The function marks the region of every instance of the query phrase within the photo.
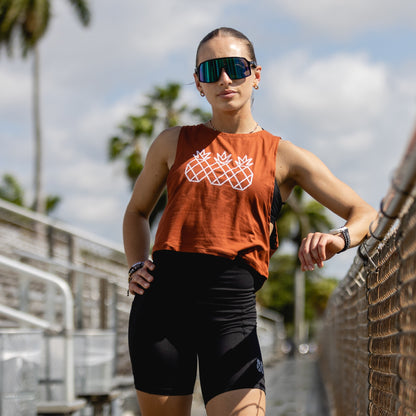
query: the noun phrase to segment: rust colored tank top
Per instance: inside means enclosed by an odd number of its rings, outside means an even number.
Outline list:
[[[264,131],[248,134],[229,134],[215,131],[202,125],[181,127],[175,160],[167,178],[168,202],[161,219],[156,235],[153,251],[164,250],[199,253],[221,256],[233,259],[238,255],[263,276],[267,277],[270,254],[269,225],[275,180],[275,171],[277,150],[280,138]]]

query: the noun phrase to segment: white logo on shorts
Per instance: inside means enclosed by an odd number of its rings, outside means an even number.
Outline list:
[[[257,359],[257,364],[256,364],[258,372],[262,374],[264,374],[263,362],[259,359]]]

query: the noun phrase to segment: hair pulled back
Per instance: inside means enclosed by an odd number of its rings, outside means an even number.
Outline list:
[[[215,29],[208,33],[200,42],[197,49],[196,58],[196,66],[198,63],[198,58],[199,52],[203,44],[214,38],[222,35],[231,37],[242,40],[246,44],[250,56],[248,58],[256,63],[257,61],[255,54],[254,47],[251,41],[241,32],[235,29],[227,27],[222,27]]]

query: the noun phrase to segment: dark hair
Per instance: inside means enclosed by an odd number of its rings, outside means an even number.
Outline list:
[[[203,44],[216,37],[223,35],[236,38],[242,40],[247,46],[250,55],[248,58],[256,63],[257,61],[254,50],[254,47],[251,41],[241,32],[235,29],[227,27],[222,27],[215,29],[208,33],[201,41],[198,46],[196,56],[196,66],[198,63],[198,55],[201,48]]]

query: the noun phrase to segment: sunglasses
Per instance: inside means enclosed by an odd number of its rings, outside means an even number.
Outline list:
[[[223,68],[231,80],[235,80],[245,78],[251,75],[251,67],[256,67],[256,61],[249,61],[245,58],[241,57],[227,57],[225,58],[220,58],[208,60],[203,62],[196,68],[195,72],[197,75],[200,82],[205,83],[213,83],[218,81],[221,75]]]

